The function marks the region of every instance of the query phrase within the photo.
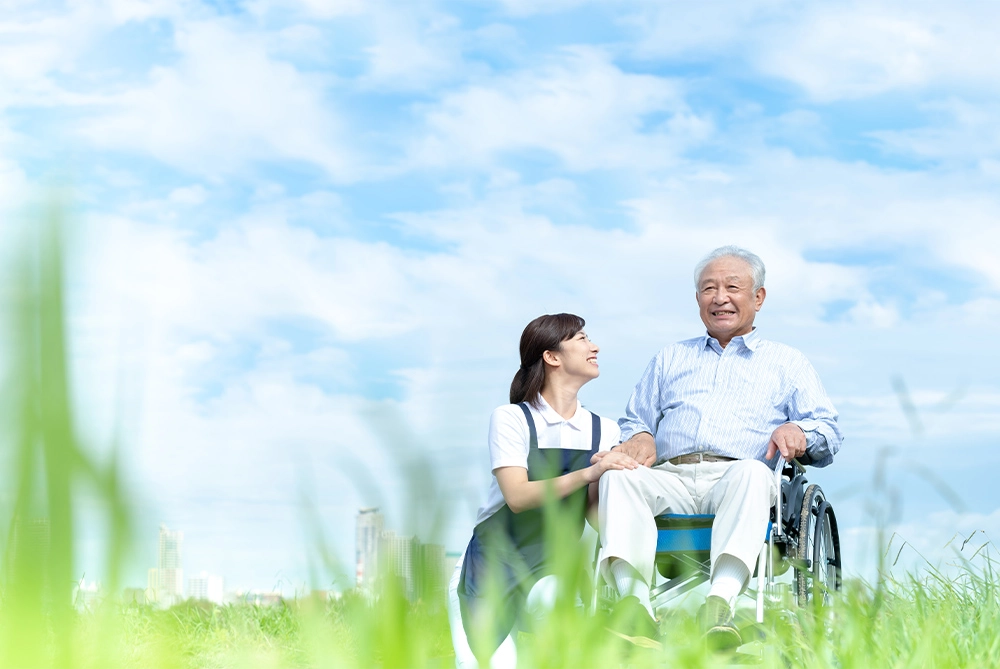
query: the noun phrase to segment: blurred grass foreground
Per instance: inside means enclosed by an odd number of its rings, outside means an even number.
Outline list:
[[[333,599],[309,597],[265,607],[249,604],[218,605],[188,601],[165,610],[121,598],[119,578],[130,553],[132,536],[128,501],[113,454],[102,463],[81,444],[75,432],[70,397],[62,254],[58,223],[52,219],[34,231],[8,271],[3,288],[2,389],[0,409],[0,482],[0,667],[450,667],[454,662],[443,599],[410,601],[396,579],[384,578],[373,593],[350,590]],[[875,585],[849,579],[844,590],[825,610],[797,609],[792,604],[772,613],[739,661],[770,667],[1000,667],[1000,596],[991,545],[987,543],[950,576],[931,568],[899,580],[883,575]],[[689,612],[662,610],[664,637],[661,649],[642,648],[613,639],[604,630],[603,619],[573,605],[557,606],[541,627],[519,637],[519,664],[524,667],[726,667],[735,659],[711,654],[702,647],[695,622]],[[74,538],[81,532],[74,509],[82,490],[98,496],[105,512],[107,596],[92,607],[78,610],[73,603],[73,584],[81,579],[73,560]],[[565,559],[555,560],[574,573],[590,558],[567,546]],[[319,538],[311,550],[329,554]]]

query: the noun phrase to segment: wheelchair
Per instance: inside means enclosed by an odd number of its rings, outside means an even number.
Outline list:
[[[841,588],[841,558],[839,534],[835,513],[820,486],[808,483],[805,468],[797,461],[786,463],[780,456],[774,471],[779,492],[771,516],[751,584],[756,580],[756,588],[748,588],[746,593],[756,599],[756,621],[763,623],[765,600],[774,603],[782,600],[780,589],[791,587],[798,606],[829,604],[832,594]],[[655,609],[709,580],[712,515],[689,515],[667,514],[656,518],[658,533],[655,565],[662,582],[651,584],[650,598]],[[779,584],[776,578],[786,573],[793,569],[791,584]],[[605,601],[613,599],[610,592],[604,592]]]

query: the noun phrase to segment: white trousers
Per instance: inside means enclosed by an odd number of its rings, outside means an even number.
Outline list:
[[[724,553],[745,563],[749,574],[753,574],[766,533],[770,509],[774,504],[777,492],[774,473],[762,462],[754,460],[740,460],[679,465],[666,462],[651,468],[643,467],[633,470],[609,470],[600,478],[599,527],[601,543],[600,570],[607,583],[615,583],[609,568],[609,559],[616,558],[624,560],[633,566],[648,584],[652,584],[657,533],[654,517],[665,513],[688,514],[715,514],[712,531],[711,560],[713,573],[717,558]]]
[[[553,608],[556,596],[558,584],[555,575],[541,577],[528,592],[521,615],[515,623],[515,627],[494,653],[490,660],[490,669],[514,669],[517,664],[517,655],[514,639],[519,629],[528,630]],[[456,669],[478,669],[478,663],[471,649],[463,624],[460,604],[457,592],[465,557],[464,553],[457,563],[449,584],[447,604],[449,621],[456,658]]]

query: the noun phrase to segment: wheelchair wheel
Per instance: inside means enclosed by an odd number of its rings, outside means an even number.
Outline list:
[[[839,536],[836,518],[832,507],[818,485],[812,484],[805,490],[801,510],[797,554],[798,569],[796,573],[797,599],[800,606],[805,606],[818,598],[820,604],[828,604],[834,591],[841,588],[841,562]]]

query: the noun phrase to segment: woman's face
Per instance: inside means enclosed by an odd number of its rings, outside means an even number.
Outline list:
[[[564,373],[576,376],[581,376],[589,380],[595,378],[599,375],[599,368],[597,358],[599,347],[591,341],[585,332],[581,330],[577,334],[561,343],[559,350],[553,352],[561,363],[560,367]]]

